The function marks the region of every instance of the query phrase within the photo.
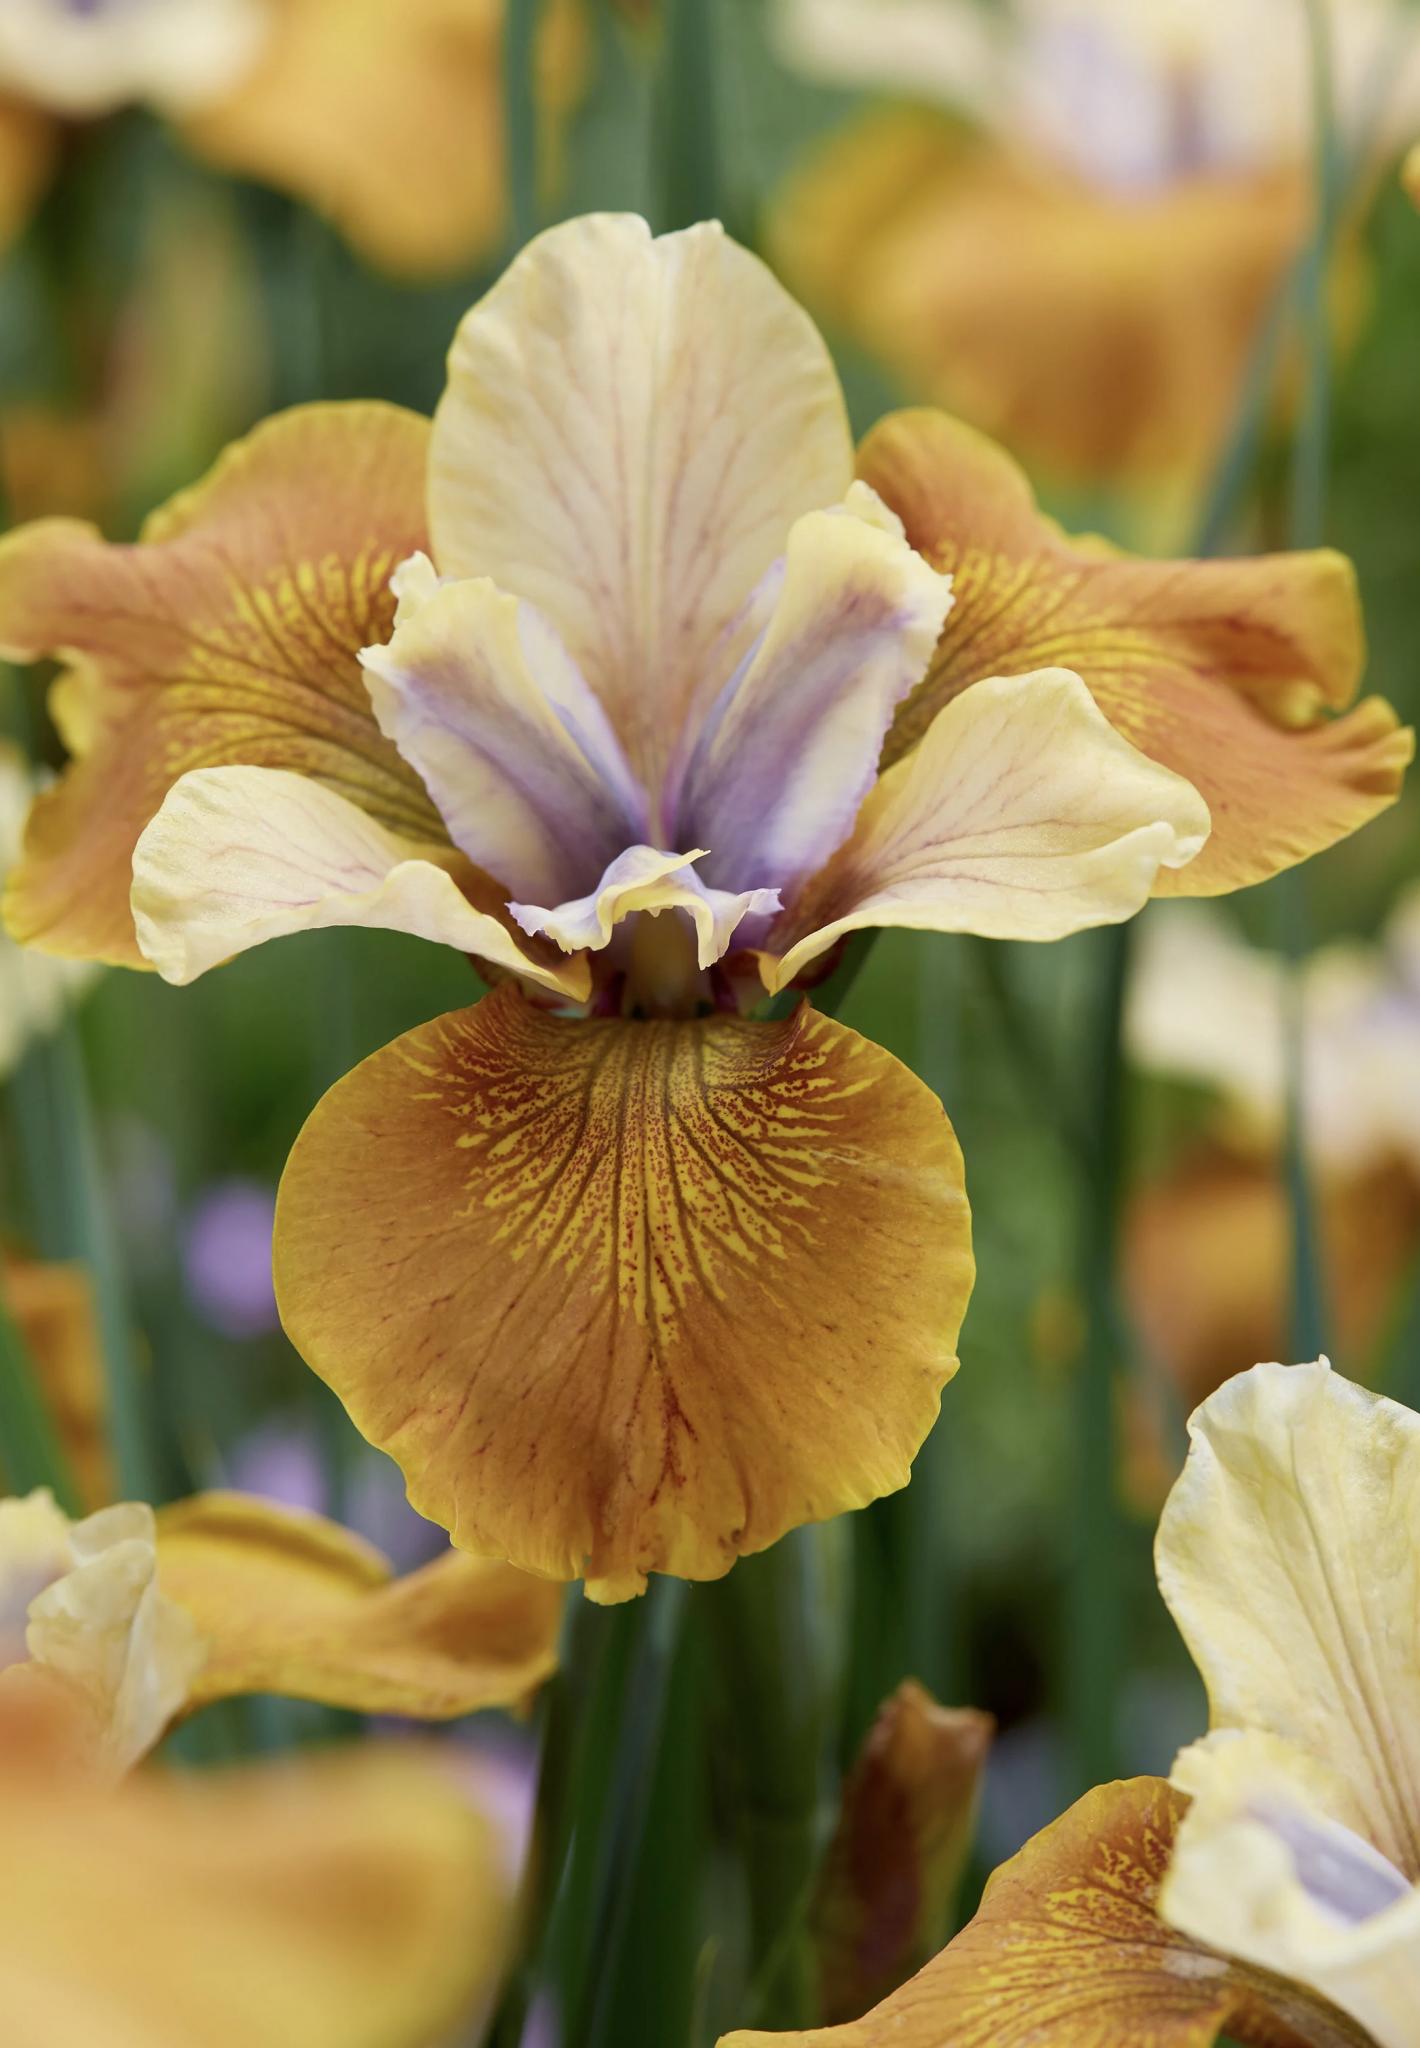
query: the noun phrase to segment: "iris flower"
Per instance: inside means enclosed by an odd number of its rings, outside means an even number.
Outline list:
[[[405,1746],[363,1744],[336,1755],[171,1777],[153,1769],[114,1783],[93,1780],[75,1753],[75,1729],[53,1696],[0,1691],[0,1800],[7,1849],[0,1871],[0,1967],[7,2037],[25,2048],[68,2048],[90,2040],[114,2048],[243,2048],[255,2041],[300,2042],[303,2048],[429,2048],[493,1993],[510,1946],[511,1914],[496,1830],[466,1802],[447,1768]]]
[[[878,924],[1042,940],[1132,915],[1155,886],[1230,889],[1324,846],[1393,800],[1411,743],[1381,703],[1332,720],[1356,687],[1361,645],[1350,568],[1331,554],[1207,566],[1134,563],[1050,527],[1006,458],[941,415],[900,415],[869,437],[857,479],[842,397],[822,340],[765,269],[711,225],[655,240],[636,218],[592,215],[539,237],[462,323],[434,424],[380,405],[312,406],[270,421],[123,549],[70,522],[42,522],[0,548],[0,645],[67,657],[53,709],[78,760],[37,810],[6,908],[15,935],[54,951],[153,964],[178,983],[269,937],[330,924],[388,925],[471,954],[499,984],[486,1000],[408,1033],[345,1077],[314,1111],[286,1168],[275,1225],[277,1298],[293,1341],[458,1545],[619,1598],[655,1571],[710,1578],[787,1530],[902,1486],[952,1371],[972,1270],[960,1153],[936,1100],[889,1056],[806,1005],[773,1019],[747,1015],[766,995],[825,972],[843,936]]]
[[[0,240],[22,226],[59,153],[63,122],[98,117],[130,102],[145,103],[174,121],[192,149],[225,169],[261,179],[302,199],[332,218],[367,256],[386,269],[415,276],[456,272],[497,248],[505,219],[501,69],[502,0],[250,0],[6,0],[0,8]],[[580,0],[552,0],[541,26],[538,81],[544,113],[564,115],[580,88],[585,36]]]
[[[821,79],[895,95],[825,141],[795,170],[774,211],[775,259],[806,303],[871,349],[913,393],[949,405],[1004,440],[1064,488],[1115,486],[1134,491],[1161,531],[1190,520],[1232,420],[1244,366],[1276,291],[1309,232],[1313,104],[1306,13],[1291,0],[1025,0],[1005,10],[968,0],[777,0],[778,37],[786,62]],[[1420,36],[1405,0],[1342,0],[1327,11],[1340,124],[1354,160],[1406,140],[1420,111]]]
[[[1420,2005],[1420,1795],[1416,1753],[1420,1676],[1415,1566],[1420,1489],[1420,1417],[1333,1374],[1324,1360],[1301,1366],[1261,1365],[1232,1379],[1192,1417],[1190,1455],[1161,1518],[1155,1557],[1160,1587],[1208,1688],[1212,1732],[1178,1756],[1170,1782],[1145,1778],[1097,1788],[994,1875],[975,1919],[929,1966],[861,2021],[794,2035],[733,2034],[722,2048],[942,2048],[1208,2047],[1223,2035],[1254,2048],[1413,2048]]]
[[[1284,1339],[1290,1283],[1291,1229],[1282,1153],[1285,1120],[1285,962],[1251,947],[1203,905],[1178,905],[1151,912],[1142,929],[1125,1022],[1130,1059],[1143,1071],[1192,1081],[1210,1091],[1211,1106],[1180,1151],[1143,1183],[1131,1201],[1126,1230],[1126,1266],[1135,1320],[1151,1356],[1166,1366],[1190,1410],[1230,1374],[1238,1357],[1274,1354]],[[1388,1326],[1420,1243],[1420,896],[1412,892],[1399,903],[1378,943],[1325,946],[1304,965],[1299,989],[1303,1027],[1302,1113],[1337,1353],[1363,1377]]]
[[[107,1774],[121,1774],[145,1756],[177,1718],[220,1699],[267,1691],[357,1710],[438,1719],[525,1701],[553,1669],[560,1604],[558,1589],[500,1564],[450,1553],[397,1582],[381,1553],[331,1522],[236,1494],[206,1493],[154,1512],[142,1503],[119,1503],[73,1523],[45,1489],[0,1502],[0,1699],[16,1691],[59,1700],[73,1717],[84,1751]]]

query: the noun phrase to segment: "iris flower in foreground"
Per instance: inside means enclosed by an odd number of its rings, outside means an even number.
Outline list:
[[[78,761],[36,812],[6,912],[15,935],[57,952],[152,963],[178,983],[271,936],[335,923],[393,926],[472,954],[501,985],[485,1001],[409,1033],[341,1081],[312,1115],[288,1165],[277,1214],[275,1275],[286,1328],[368,1437],[400,1462],[415,1505],[466,1547],[621,1598],[656,1570],[707,1578],[786,1531],[901,1486],[950,1376],[972,1271],[960,1154],[935,1098],[890,1057],[806,1006],[776,1022],[745,1015],[766,993],[824,971],[846,932],[881,924],[1041,940],[1132,915],[1155,886],[1237,887],[1331,842],[1393,799],[1410,745],[1383,704],[1331,720],[1355,689],[1361,644],[1349,568],[1331,554],[1207,566],[1137,564],[1058,534],[1006,458],[938,414],[902,415],[870,437],[858,481],[840,390],[818,334],[760,264],[710,225],[655,241],[635,218],[591,216],[536,240],[461,326],[434,426],[385,406],[311,406],[268,423],[122,549],[69,522],[41,523],[0,548],[0,645],[68,656],[53,708]]]
[[[1209,1689],[1211,1734],[1179,1754],[1170,1781],[1142,1779],[1097,1788],[994,1874],[977,1917],[926,1969],[865,2018],[845,2027],[792,2035],[734,2034],[723,2048],[765,2048],[771,2040],[821,2048],[1197,2048],[1224,2034],[1252,2048],[1414,2048],[1420,2004],[1420,1616],[1415,1594],[1420,1505],[1420,1417],[1335,1375],[1324,1360],[1301,1366],[1261,1365],[1232,1379],[1193,1415],[1189,1457],[1161,1519],[1155,1555],[1160,1588]]]
[[[142,1503],[120,1503],[72,1523],[46,1490],[0,1501],[0,1699],[20,1691],[61,1701],[88,1758],[109,1773],[126,1771],[156,1744],[176,1718],[220,1699],[265,1691],[356,1710],[438,1719],[525,1701],[554,1668],[561,1605],[559,1589],[504,1565],[452,1552],[398,1581],[379,1552],[334,1523],[237,1494],[205,1493],[154,1512]]]
[[[80,2041],[122,2048],[244,2048],[255,2042],[301,2043],[301,2048],[430,2048],[493,1993],[510,1947],[512,1915],[497,1830],[467,1803],[448,1767],[403,1745],[371,1745],[226,1772],[168,1775],[154,1768],[113,1784],[95,1780],[84,1767],[64,1705],[51,1696],[0,1692],[0,1812],[7,1850],[0,1871],[0,1966],[7,2040],[26,2048],[72,2048]]]

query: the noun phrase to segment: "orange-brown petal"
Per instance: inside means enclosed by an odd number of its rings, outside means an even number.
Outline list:
[[[788,1021],[580,1022],[546,1016],[510,987],[407,1035],[366,1061],[323,1098],[296,1143],[281,1187],[276,1230],[277,1297],[291,1338],[369,1438],[401,1463],[414,1504],[464,1546],[561,1579],[585,1574],[592,1597],[617,1599],[642,1590],[648,1571],[712,1578],[796,1525],[860,1505],[903,1484],[948,1380],[973,1271],[959,1148],[937,1100],[887,1053],[805,1007]]]
[[[58,128],[44,111],[17,98],[0,95],[0,250],[7,246],[24,227],[50,175],[58,148]]]
[[[1177,2048],[1210,2048],[1224,2031],[1248,2048],[1367,2048],[1360,2030],[1312,1995],[1260,1976],[1179,1936],[1159,1919],[1155,1904],[1185,1801],[1161,1780],[1143,1778],[1097,1787],[993,1874],[976,1917],[930,1965],[855,2024],[794,2034],[734,2033],[720,2043],[725,2048],[970,2048]]]
[[[1068,488],[1120,488],[1144,495],[1175,524],[1208,482],[1232,422],[1249,351],[1307,228],[1307,182],[1294,166],[1259,174],[1201,175],[1123,198],[1075,178],[1021,145],[984,144],[959,124],[921,109],[873,111],[813,154],[781,194],[770,229],[777,264],[792,289],[884,362],[909,396],[945,405],[1020,452],[1035,471]]]
[[[1365,654],[1353,571],[1345,558],[1329,550],[1214,562],[1155,562],[1120,554],[1095,539],[1073,540],[1039,512],[1024,472],[992,442],[945,414],[918,409],[888,416],[860,448],[859,471],[904,520],[909,540],[939,568],[953,573],[956,602],[925,680],[903,706],[886,746],[887,762],[909,750],[944,704],[980,679],[1058,664],[1078,672],[1116,728],[1144,752],[1184,776],[1205,798],[1213,820],[1210,842],[1185,868],[1160,875],[1158,893],[1208,895],[1255,883],[1348,835],[1394,801],[1415,743],[1386,702],[1373,697],[1338,717],[1355,694]]]
[[[391,273],[415,277],[453,273],[492,252],[505,229],[506,193],[501,57],[503,7],[498,0],[284,0],[263,59],[238,91],[187,124],[193,146],[223,166],[293,192],[330,217],[369,258]],[[557,125],[575,101],[584,72],[583,0],[555,0],[541,12],[538,89],[545,121],[544,168],[551,171]]]
[[[107,1391],[90,1281],[86,1270],[77,1264],[40,1262],[11,1256],[0,1262],[0,1289],[22,1335],[44,1401],[73,1476],[82,1508],[90,1513],[114,1501],[115,1476],[109,1440]],[[7,1478],[0,1447],[0,1483]]]
[[[159,1511],[159,1578],[162,1592],[184,1608],[207,1640],[209,1656],[190,1693],[191,1706],[243,1693],[270,1692],[368,1712],[446,1719],[487,1707],[520,1705],[554,1670],[562,1589],[500,1563],[452,1552],[397,1580],[384,1556],[333,1522],[240,1494],[216,1492],[197,1495]]]
[[[978,1710],[943,1708],[915,1681],[905,1681],[880,1709],[845,1784],[839,1820],[818,1881],[811,1922],[819,1967],[819,2014],[829,2024],[858,2017],[907,1978],[944,1940],[951,1908],[974,1832],[979,1781],[996,1723]]]
[[[116,547],[79,522],[48,519],[0,542],[0,648],[17,660],[57,653],[67,663],[50,701],[74,763],[32,811],[24,857],[6,893],[6,919],[15,937],[58,953],[142,966],[129,905],[133,845],[174,782],[189,769],[235,764],[296,769],[350,799],[415,848],[447,850],[447,837],[424,788],[374,722],[357,657],[360,647],[388,636],[395,608],[387,583],[398,562],[423,543],[423,471],[428,423],[412,413],[378,404],[320,404],[279,415],[229,450],[205,479],[152,516],[138,544]]]

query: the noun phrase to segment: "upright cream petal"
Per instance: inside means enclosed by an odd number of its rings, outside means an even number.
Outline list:
[[[259,56],[271,21],[262,0],[128,0],[126,5],[76,5],[66,0],[8,0],[0,10],[0,85],[67,117],[83,118],[109,112],[131,101],[147,101],[177,113],[190,110],[238,85]]]
[[[762,637],[712,713],[674,801],[676,839],[709,845],[705,877],[724,888],[797,888],[844,840],[876,776],[883,741],[897,707],[924,674],[951,602],[951,583],[911,549],[874,495],[860,485],[850,506],[805,515],[793,525],[776,602]]]
[[[69,1526],[62,1568],[29,1603],[26,1639],[30,1662],[64,1683],[86,1706],[100,1760],[113,1771],[125,1771],[157,1742],[186,1701],[207,1654],[203,1640],[188,1614],[158,1591],[155,1516],[145,1504],[124,1502]]]
[[[429,788],[453,839],[478,866],[495,873],[518,895],[556,902],[647,831],[647,807],[602,709],[556,635],[532,609],[482,577],[431,586],[429,566],[416,560],[395,585],[400,606],[395,633],[388,645],[364,649],[361,659],[378,723]]]
[[[1228,1381],[1191,1419],[1189,1457],[1164,1509],[1155,1550],[1160,1587],[1208,1688],[1213,1728],[1263,1730],[1322,1760],[1351,1790],[1368,1839],[1410,1878],[1420,1875],[1420,1416],[1339,1378],[1323,1360],[1302,1366],[1260,1365]]]
[[[1193,786],[1137,751],[1111,727],[1078,677],[1060,669],[978,683],[939,712],[915,752],[885,772],[864,805],[852,836],[772,934],[762,968],[769,988],[782,988],[845,933],[874,925],[973,933],[992,938],[1054,940],[1085,927],[1122,921],[1144,906],[1161,866],[1180,866],[1196,854],[1208,835],[1208,810]]]
[[[1207,1945],[1318,1993],[1364,2027],[1380,2048],[1414,2048],[1420,2001],[1420,1892],[1366,1841],[1313,1802],[1282,1749],[1245,1738],[1190,1752],[1191,1805],[1181,1821],[1158,1904],[1165,1923]]]
[[[770,914],[780,908],[777,891],[761,889],[734,894],[705,886],[691,865],[703,857],[703,849],[687,854],[666,854],[646,845],[628,849],[607,867],[594,893],[550,909],[510,902],[510,913],[528,935],[546,935],[566,953],[606,948],[617,926],[635,912],[685,911],[695,925],[698,965],[703,971],[722,957],[743,917]]]
[[[812,324],[760,263],[711,223],[656,239],[636,216],[589,215],[548,231],[528,246],[462,324],[450,357],[449,384],[435,416],[428,503],[435,560],[444,575],[482,575],[533,603],[554,626],[609,714],[641,779],[653,788],[693,702],[701,708],[726,677],[714,650],[801,514],[841,501],[852,479],[852,444],[832,361]]]
[[[169,981],[182,984],[260,942],[299,931],[351,925],[403,931],[477,956],[578,1001],[590,988],[584,965],[536,961],[496,915],[476,908],[448,870],[425,858],[412,857],[407,845],[366,813],[312,779],[286,770],[227,767],[191,772],[176,782],[138,841],[134,856],[133,915],[143,953]]]

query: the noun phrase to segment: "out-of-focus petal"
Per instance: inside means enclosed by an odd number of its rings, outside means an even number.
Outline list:
[[[1353,2029],[1300,1989],[1270,1983],[1167,1927],[1157,1916],[1156,1901],[1184,1801],[1160,1780],[1143,1778],[1095,1788],[993,1874],[975,1919],[926,1968],[865,2017],[851,2024],[790,2034],[736,2033],[723,2038],[722,2048],[997,2048],[1206,2048],[1224,2033],[1255,2048],[1365,2048]]]
[[[1122,921],[1142,909],[1161,867],[1192,861],[1208,835],[1208,810],[1195,788],[1130,745],[1109,723],[1078,676],[1060,669],[1037,674],[988,680],[946,703],[915,750],[884,773],[865,803],[852,836],[770,935],[763,964],[767,987],[782,988],[845,933],[874,925],[971,932],[991,938],[1054,940],[1085,927]]]
[[[233,764],[294,769],[346,797],[410,845],[447,849],[448,837],[421,783],[376,725],[357,658],[360,648],[387,635],[395,606],[388,582],[396,565],[422,544],[426,422],[382,404],[308,406],[272,419],[226,453],[206,479],[153,516],[137,546],[108,546],[92,528],[56,519],[22,529],[0,544],[0,648],[17,660],[59,653],[67,663],[50,703],[75,763],[32,812],[23,862],[8,884],[5,915],[12,935],[57,953],[142,966],[129,905],[133,845],[172,784],[187,770]]]
[[[959,1151],[938,1102],[893,1059],[846,1029],[804,1009],[787,1021],[570,1022],[543,1015],[508,989],[404,1037],[363,1063],[324,1097],[296,1143],[280,1191],[276,1231],[276,1291],[289,1335],[369,1437],[402,1465],[414,1505],[464,1546],[561,1579],[585,1574],[592,1597],[613,1600],[640,1591],[650,1570],[710,1579],[796,1525],[857,1506],[902,1484],[955,1366],[954,1343],[973,1275]]]
[[[0,15],[0,77],[8,89],[65,118],[79,120],[109,114],[132,102],[145,102],[178,114],[237,84],[256,61],[268,26],[269,13],[259,0],[139,0],[139,4],[56,6],[53,0],[9,0]]]
[[[0,250],[7,246],[24,226],[50,174],[57,153],[58,130],[42,110],[22,100],[0,95]]]
[[[1020,452],[1033,471],[1062,487],[1124,490],[1159,533],[1188,532],[1231,427],[1249,351],[1307,231],[1309,194],[1301,165],[1196,173],[1152,187],[1105,191],[1044,154],[1039,107],[1018,116],[1005,143],[985,139],[931,109],[899,107],[872,110],[803,157],[772,207],[767,236],[777,270],[805,304],[883,362],[907,396],[947,407]],[[1077,119],[1065,125],[1068,141],[1112,155],[1105,122]],[[1069,69],[1058,52],[1045,60],[1049,82]],[[1135,109],[1137,97],[1126,84],[1110,97]],[[1138,130],[1126,119],[1123,141],[1126,154]],[[1354,269],[1341,277],[1355,296]]]
[[[124,2048],[245,2048],[257,2041],[321,2048],[423,2048],[450,2035],[475,2000],[492,1996],[508,1950],[510,1915],[496,1832],[464,1802],[443,1765],[405,1748],[365,1746],[317,1760],[306,1757],[220,1774],[144,1775],[105,1789],[58,1767],[55,1729],[42,1700],[0,1701],[6,1852],[0,1872],[0,1969],[9,2037],[26,2048],[71,2048],[79,2041]]]
[[[547,936],[567,954],[582,949],[599,950],[609,944],[616,926],[634,913],[686,912],[695,926],[698,966],[704,970],[722,957],[744,917],[769,915],[780,907],[777,891],[753,890],[734,895],[702,884],[693,864],[701,858],[701,850],[672,855],[644,845],[628,848],[608,866],[593,894],[550,908],[510,903],[509,912],[527,934]]]
[[[1352,701],[1364,651],[1353,571],[1343,556],[1327,551],[1213,562],[1154,562],[1122,556],[1096,540],[1071,540],[1037,510],[1026,477],[999,448],[943,413],[912,411],[892,415],[870,434],[860,452],[860,472],[903,519],[909,540],[936,566],[953,574],[955,603],[927,678],[899,712],[885,756],[895,760],[919,741],[942,706],[984,678],[1064,664],[1079,673],[1112,723],[1142,751],[1188,778],[1207,800],[1214,829],[1204,853],[1181,871],[1165,870],[1158,887],[1169,894],[1215,894],[1261,880],[1346,836],[1395,801],[1414,740],[1382,699],[1367,699],[1343,718],[1330,715]]]
[[[500,915],[499,892],[450,849],[447,866],[423,856],[354,803],[309,776],[274,768],[224,767],[190,772],[173,785],[139,839],[133,855],[132,915],[143,954],[169,981],[182,984],[254,945],[299,931],[357,925],[402,931],[470,953],[576,1000],[586,996],[590,984],[583,964],[533,958]],[[477,908],[471,894],[490,907]]]
[[[444,575],[481,576],[530,601],[555,628],[613,721],[637,775],[654,790],[692,705],[703,712],[728,674],[716,649],[801,514],[841,501],[852,479],[852,452],[841,393],[828,353],[812,324],[762,264],[711,223],[656,239],[636,216],[588,215],[539,235],[464,320],[450,356],[449,383],[435,417],[428,498],[434,557]]]
[[[1160,1588],[1208,1688],[1212,1728],[1264,1731],[1322,1760],[1351,1789],[1367,1839],[1410,1878],[1420,1875],[1420,1604],[1416,1598],[1417,1531],[1420,1527],[1420,1416],[1335,1375],[1325,1361],[1300,1366],[1260,1365],[1227,1381],[1193,1416],[1188,1460],[1161,1517],[1155,1552]]]
[[[245,1692],[277,1693],[366,1712],[442,1718],[524,1702],[555,1667],[563,1588],[500,1563],[451,1553],[398,1580],[380,1552],[326,1519],[234,1493],[206,1493],[161,1510],[158,1519],[158,1579],[164,1594],[184,1610],[207,1640],[207,1661],[191,1689],[191,1706]]]
[[[38,1388],[57,1433],[84,1507],[93,1512],[114,1498],[114,1467],[109,1437],[107,1389],[88,1270],[76,1263],[40,1262],[7,1255],[0,1259],[0,1292],[19,1329],[34,1370]],[[0,1444],[0,1491],[5,1486],[4,1451]]]
[[[421,775],[454,839],[468,857],[519,896],[555,903],[626,847],[645,838],[648,827],[646,798],[634,782],[605,713],[557,637],[531,607],[478,577],[427,588],[401,577],[399,620],[392,641],[361,654],[372,703],[382,728]]]
[[[882,743],[898,704],[921,679],[950,605],[950,579],[939,575],[873,514],[882,508],[850,499],[841,509],[805,514],[790,531],[778,595],[764,632],[709,719],[674,804],[678,840],[709,846],[706,879],[724,888],[775,887],[787,893],[811,874],[846,837],[875,777]]]
[[[1294,1774],[1284,1747],[1245,1736],[1188,1751],[1191,1804],[1183,1817],[1160,1897],[1160,1913],[1170,1926],[1287,1981],[1306,1986],[1365,2028],[1364,2039],[1380,2048],[1411,2048],[1420,2001],[1420,1892],[1363,1838],[1337,1821]]]
[[[941,1944],[974,1831],[979,1780],[995,1727],[992,1717],[973,1709],[945,1709],[914,1681],[906,1681],[881,1707],[845,1785],[839,1822],[821,1871],[811,1919],[819,1966],[820,2016],[830,2024],[859,2016],[897,1986]]]
[[[303,0],[283,0],[263,59],[240,89],[190,122],[186,132],[193,147],[222,166],[293,192],[333,220],[368,258],[396,276],[440,276],[464,270],[496,247],[506,224],[506,179],[500,52],[503,8],[497,0]],[[537,95],[552,140],[582,86],[585,52],[584,0],[551,0],[541,13]]]

